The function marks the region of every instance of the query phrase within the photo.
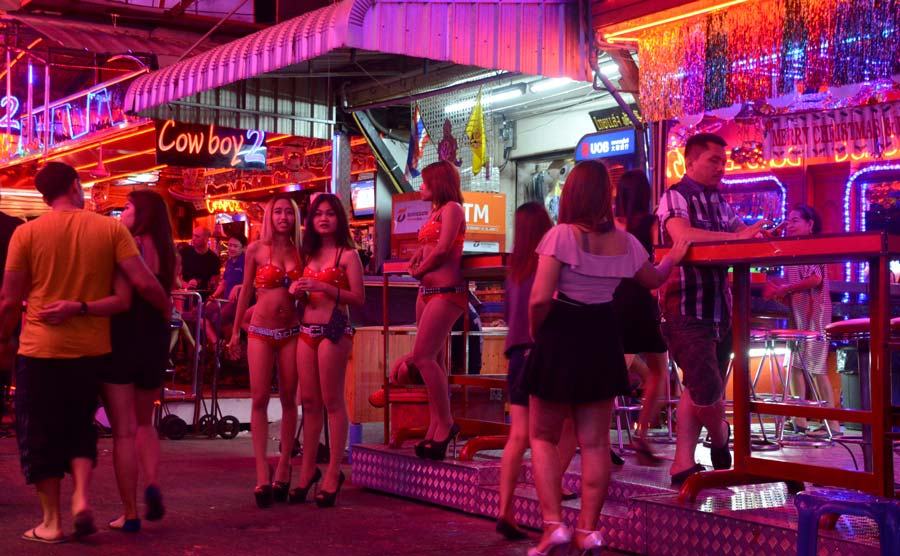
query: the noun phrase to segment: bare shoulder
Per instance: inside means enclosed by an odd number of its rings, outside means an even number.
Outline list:
[[[357,265],[361,266],[361,261],[358,250],[354,248],[345,248],[343,252],[339,261],[339,266],[346,268]]]
[[[441,211],[461,216],[465,213],[463,207],[460,203],[453,201],[448,201],[444,206]]]
[[[246,249],[245,260],[250,259],[254,260],[261,254],[265,253],[268,247],[263,241],[258,240],[250,243]]]

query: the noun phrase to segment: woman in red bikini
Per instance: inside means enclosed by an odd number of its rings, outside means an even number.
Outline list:
[[[354,331],[349,325],[348,306],[360,307],[364,302],[363,268],[351,236],[347,216],[339,198],[331,194],[320,194],[312,201],[305,224],[306,234],[303,246],[303,275],[291,285],[290,292],[305,304],[297,349],[297,361],[299,368],[301,400],[304,418],[303,446],[317,446],[323,426],[323,409],[327,412],[330,436],[330,461],[324,476],[315,464],[316,449],[304,449],[298,486],[290,492],[291,503],[305,502],[309,491],[322,478],[321,489],[314,498],[318,507],[332,507],[345,478],[340,468],[348,436],[349,421],[344,394],[345,377]]]
[[[287,292],[290,284],[301,277],[301,267],[298,249],[300,242],[299,209],[289,195],[277,195],[266,206],[260,240],[251,243],[246,252],[243,286],[240,291],[229,349],[233,357],[238,358],[240,351],[240,328],[252,294],[255,289],[257,300],[250,322],[247,347],[252,402],[251,415],[251,428],[253,448],[256,464],[256,486],[254,493],[257,505],[261,508],[269,507],[273,501],[287,501],[291,477],[290,457],[291,449],[282,449],[274,476],[266,457],[268,433],[267,409],[269,404],[273,365],[277,363],[282,411],[281,447],[293,447],[298,414],[296,401],[297,385],[296,345],[299,332],[299,321],[294,298]]]
[[[461,260],[466,227],[463,210],[459,175],[452,163],[441,161],[427,166],[422,172],[423,182],[420,189],[421,199],[432,203],[432,210],[427,222],[420,228],[418,238],[420,247],[410,260],[409,273],[421,283],[416,307],[417,332],[411,360],[420,373],[428,391],[430,421],[424,440],[415,446],[418,457],[443,461],[449,443],[459,434],[459,427],[452,421],[446,372],[442,355],[453,324],[467,308],[468,295],[461,273]]]

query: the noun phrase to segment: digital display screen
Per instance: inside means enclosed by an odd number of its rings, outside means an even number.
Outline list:
[[[354,218],[373,217],[375,210],[375,185],[374,180],[368,180],[351,183],[351,204]]]

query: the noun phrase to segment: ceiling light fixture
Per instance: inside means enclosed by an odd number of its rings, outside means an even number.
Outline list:
[[[526,91],[526,86],[523,82],[507,87],[501,88],[491,91],[486,95],[482,95],[482,106],[486,106],[505,102],[524,95]],[[474,98],[447,105],[444,110],[445,114],[458,112],[470,109],[475,106],[476,99]]]
[[[530,86],[530,91],[535,94],[539,94],[560,88],[575,82],[569,78],[552,78],[550,79],[544,79],[534,82]]]

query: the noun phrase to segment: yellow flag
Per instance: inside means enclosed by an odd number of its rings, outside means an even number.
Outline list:
[[[486,161],[486,145],[484,129],[484,119],[482,105],[482,93],[480,88],[471,115],[466,127],[466,132],[473,155],[472,164],[472,170],[474,176],[480,172]]]

